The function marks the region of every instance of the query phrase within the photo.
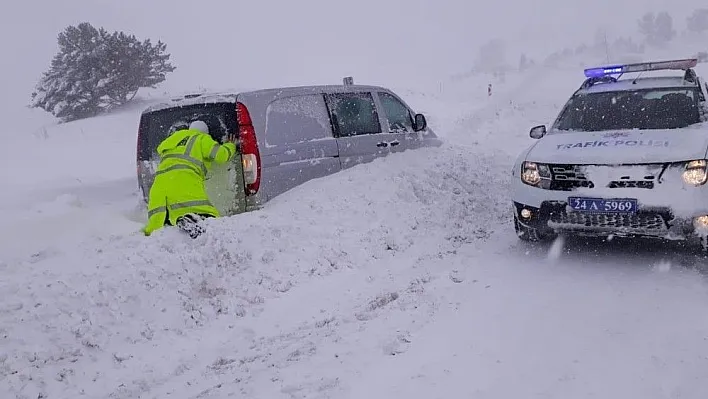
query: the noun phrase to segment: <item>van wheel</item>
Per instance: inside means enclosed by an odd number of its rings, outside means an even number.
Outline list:
[[[519,221],[516,215],[514,215],[514,224],[516,233],[520,240],[528,242],[542,242],[547,241],[554,237],[551,235],[541,233],[538,229],[531,228],[523,225]]]

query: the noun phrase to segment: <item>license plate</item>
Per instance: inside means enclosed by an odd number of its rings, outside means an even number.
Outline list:
[[[605,213],[635,213],[637,210],[637,199],[609,199],[595,198],[573,197],[568,197],[568,205],[575,211],[582,212]]]

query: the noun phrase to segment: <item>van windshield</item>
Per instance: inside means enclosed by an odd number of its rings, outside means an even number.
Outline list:
[[[642,130],[659,129],[674,129],[686,127],[700,122],[700,118],[697,88],[669,88],[667,89],[645,89],[630,91],[622,91],[578,94],[572,97],[567,104],[556,125],[556,130],[589,131],[622,130],[638,129]]]

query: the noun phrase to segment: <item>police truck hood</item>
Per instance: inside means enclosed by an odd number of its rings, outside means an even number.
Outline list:
[[[703,123],[680,129],[660,130],[625,130],[594,132],[551,131],[534,145],[527,157],[528,161],[543,163],[588,164],[594,163],[601,164],[676,162],[705,158],[708,145],[708,124]]]

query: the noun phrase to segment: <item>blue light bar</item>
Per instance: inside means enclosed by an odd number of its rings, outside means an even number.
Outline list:
[[[585,69],[584,73],[587,78],[598,78],[606,76],[636,72],[667,70],[686,70],[694,67],[698,64],[698,59],[684,59],[682,60],[678,60],[640,63],[599,67]]]
[[[615,74],[620,74],[624,72],[623,66],[612,66],[608,67],[601,67],[585,69],[585,76],[589,78],[597,78],[605,76],[609,76]]]

